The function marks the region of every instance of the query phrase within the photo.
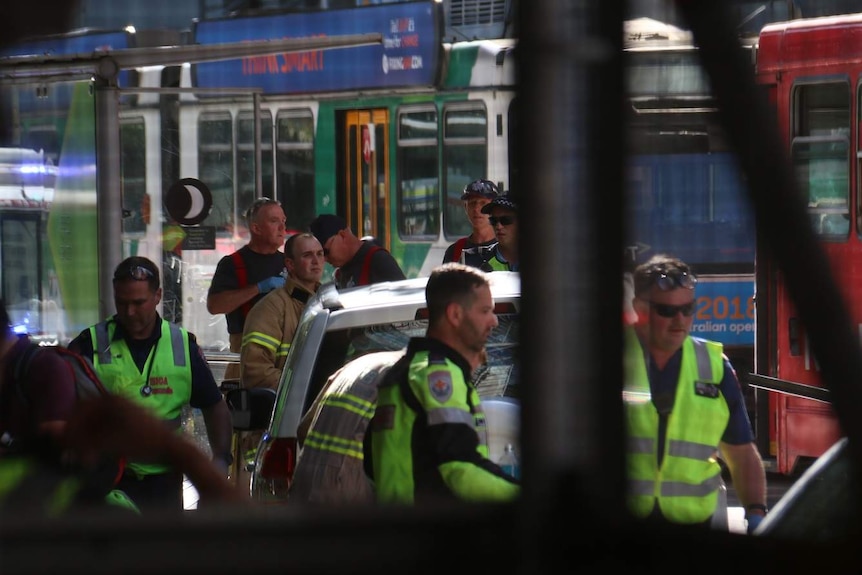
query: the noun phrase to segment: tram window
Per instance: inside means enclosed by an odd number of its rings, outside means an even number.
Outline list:
[[[143,118],[133,118],[122,121],[120,129],[121,163],[122,199],[124,211],[128,211],[130,215],[123,219],[123,233],[143,233],[147,230],[144,215],[147,177],[146,168],[146,153],[145,124]]]
[[[435,239],[439,229],[439,195],[438,120],[436,108],[403,111],[399,114],[398,125],[398,150],[400,181],[398,188],[398,204],[399,208],[398,227],[401,237],[407,239]]]
[[[797,87],[794,93],[794,107],[796,114],[793,130],[795,136],[849,136],[850,130],[850,93],[849,86],[845,81],[836,83],[804,85]]]
[[[235,206],[233,192],[234,186],[232,144],[233,138],[231,119],[229,112],[201,114],[198,121],[198,170],[200,179],[208,184],[213,197],[213,207],[207,222],[223,232],[230,232],[236,223],[235,214],[244,208]]]
[[[304,230],[315,216],[314,165],[314,121],[310,110],[279,111],[277,118],[276,144],[277,148],[277,168],[276,181],[278,192],[277,197],[290,208],[286,210],[287,226],[291,229]]]
[[[448,240],[471,234],[471,225],[465,216],[460,198],[464,186],[475,179],[488,177],[488,152],[487,135],[488,127],[487,112],[483,106],[472,105],[468,107],[459,104],[447,107],[444,111],[444,125],[443,160],[445,177],[446,203],[444,217],[444,232]]]
[[[274,198],[273,146],[272,142],[273,134],[273,125],[271,113],[266,110],[262,110],[260,115],[261,135],[262,189],[260,194],[255,194],[256,182],[254,135],[254,117],[252,111],[240,112],[237,119],[237,149],[236,164],[237,186],[237,208],[241,211],[251,204],[255,197],[262,196]]]
[[[697,52],[691,49],[678,52],[673,51],[655,52],[627,52],[626,81],[626,91],[631,96],[646,96],[701,95],[710,93],[709,81],[700,65]]]
[[[808,198],[808,210],[811,223],[816,233],[822,235],[846,235],[850,228],[848,195],[849,191],[849,142],[845,141],[810,142],[802,141],[795,141],[792,148],[792,160],[795,173],[801,188]]]
[[[846,237],[850,228],[849,201],[850,182],[849,178],[850,91],[847,82],[801,85],[794,90],[794,137],[791,147],[792,162],[797,181],[807,200],[809,219],[816,234],[823,236]]]

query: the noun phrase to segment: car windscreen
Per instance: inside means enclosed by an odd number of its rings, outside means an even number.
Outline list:
[[[347,362],[368,353],[404,349],[411,337],[423,337],[427,329],[427,319],[385,323],[327,332],[312,376],[311,389],[307,397],[313,399],[328,377]],[[518,397],[517,387],[518,377],[517,353],[519,338],[519,319],[517,313],[498,314],[498,326],[492,333],[487,343],[488,360],[473,375],[481,398],[500,397]]]

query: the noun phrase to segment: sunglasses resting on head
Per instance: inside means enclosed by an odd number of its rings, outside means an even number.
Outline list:
[[[636,275],[634,279],[635,283],[635,294],[645,294],[654,286],[663,291],[670,291],[677,288],[693,290],[696,286],[698,282],[697,276],[693,272],[676,269],[671,269],[667,271],[658,268],[643,275]]]
[[[693,289],[697,284],[697,278],[693,273],[677,270],[671,270],[667,272],[656,271],[650,274],[653,286],[654,285],[663,291],[669,291],[678,287],[686,289]]]
[[[123,279],[126,272],[133,280],[142,281],[147,281],[155,276],[152,271],[142,266],[132,266],[128,268],[119,270],[114,275],[113,279],[116,280]]]

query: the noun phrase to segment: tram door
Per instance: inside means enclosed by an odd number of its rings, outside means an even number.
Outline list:
[[[385,108],[375,110],[354,110],[346,113],[346,135],[345,139],[347,168],[346,188],[345,192],[346,220],[358,237],[374,236],[377,242],[391,250],[390,223],[390,152],[388,147],[389,133],[388,112]]]

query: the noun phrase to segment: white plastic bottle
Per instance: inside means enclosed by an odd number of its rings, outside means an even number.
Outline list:
[[[499,461],[498,464],[504,472],[516,479],[520,479],[520,462],[515,452],[514,447],[510,442],[504,447],[504,452]]]

